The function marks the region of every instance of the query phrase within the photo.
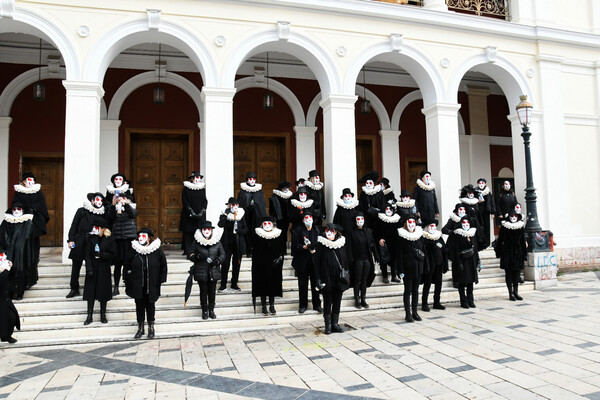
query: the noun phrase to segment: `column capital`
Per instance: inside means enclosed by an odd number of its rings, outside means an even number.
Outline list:
[[[467,95],[470,96],[482,96],[486,97],[490,95],[490,89],[486,87],[475,86],[467,85]]]
[[[383,140],[384,139],[398,139],[401,134],[401,131],[391,130],[380,130],[379,133]]]
[[[318,128],[317,127],[309,126],[294,126],[293,129],[296,134],[297,139],[298,138],[314,138],[316,132]]]
[[[12,118],[10,117],[0,117],[0,129],[8,129],[12,121]]]
[[[427,119],[435,117],[439,115],[450,116],[458,116],[458,112],[461,107],[461,105],[457,103],[437,103],[422,109],[421,112],[425,115]]]
[[[101,131],[113,131],[118,130],[121,124],[121,120],[100,120],[100,127]]]
[[[204,103],[207,99],[214,102],[233,102],[233,98],[236,93],[236,88],[215,88],[203,87],[201,93],[201,98]]]
[[[104,90],[101,84],[96,82],[72,81],[63,80],[62,83],[66,90],[66,95],[69,96],[90,97],[94,97],[99,101],[104,95]]]
[[[359,97],[355,95],[345,95],[332,94],[322,99],[318,104],[324,109],[334,108],[353,109],[357,99]]]

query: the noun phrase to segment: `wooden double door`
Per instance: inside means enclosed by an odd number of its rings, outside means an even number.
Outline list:
[[[192,157],[190,153],[192,137],[190,133],[179,134],[171,132],[155,133],[133,132],[129,135],[130,141],[130,151],[129,178],[134,190],[138,213],[138,228],[149,227],[165,243],[181,243],[181,235],[179,228],[179,224],[181,208],[181,196],[183,185],[191,170],[190,160]]]

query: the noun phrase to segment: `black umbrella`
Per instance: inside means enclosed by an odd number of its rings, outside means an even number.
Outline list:
[[[189,271],[189,276],[187,279],[185,287],[184,303],[184,307],[185,307],[188,299],[189,299],[191,292],[193,284],[193,269],[194,267],[192,266]]]

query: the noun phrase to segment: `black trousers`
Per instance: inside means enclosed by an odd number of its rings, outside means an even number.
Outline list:
[[[358,260],[354,262],[353,268],[354,288],[353,286],[355,299],[360,296],[363,301],[366,294],[367,284],[367,280],[368,276],[371,266],[369,260]]]
[[[398,276],[397,271],[394,260],[393,259],[388,263],[380,263],[380,267],[382,274],[383,278],[387,278],[388,275],[387,270],[389,264],[391,278],[392,277],[393,278]]]
[[[300,308],[308,308],[308,288],[310,285],[312,302],[313,310],[321,306],[321,301],[319,296],[319,292],[315,290],[315,286],[310,273],[306,272],[304,273],[299,273],[298,276],[299,303]],[[306,270],[312,270],[312,266]]]
[[[340,313],[342,294],[344,293],[340,290],[335,288],[331,288],[331,290],[323,293],[324,310],[323,313],[325,315],[336,315]]]
[[[220,284],[221,288],[225,288],[228,280],[228,276],[229,272],[230,264],[232,265],[232,271],[231,286],[237,286],[239,277],[241,260],[241,255],[236,245],[226,250],[225,258],[221,266],[221,272],[222,278]]]
[[[473,291],[473,283],[463,284],[465,283],[459,283],[458,286],[459,296],[461,304],[461,305],[466,304],[471,304],[474,302]]]
[[[403,297],[404,307],[406,312],[410,312],[412,305],[412,310],[416,310],[418,306],[418,294],[420,279],[419,275],[411,278],[404,278],[404,290]]]
[[[79,282],[80,272],[83,262],[83,260],[77,260],[73,259],[72,262],[72,268],[70,282],[70,286],[71,290],[79,290],[80,287]]]
[[[131,239],[116,239],[115,243],[117,255],[114,259],[114,273],[113,271],[115,287],[119,285],[120,280],[121,276],[122,267],[125,260],[124,259],[128,252],[131,245]]]
[[[199,281],[198,283],[200,291],[200,300],[202,311],[209,311],[209,310],[213,311],[215,306],[216,285],[216,281]]]
[[[194,236],[195,232],[183,232],[182,237],[182,250],[185,252],[186,256],[188,252],[192,245],[194,241]]]
[[[428,297],[430,289],[433,280],[433,272],[427,273],[429,274],[424,274],[422,280],[423,280],[422,303],[424,305],[428,303]],[[441,295],[442,286],[442,282],[437,279],[436,280],[434,288],[434,304],[439,304]]]
[[[518,284],[521,272],[521,270],[516,269],[518,270],[505,270],[505,280],[506,284]]]
[[[152,324],[155,320],[155,302],[150,301],[148,294],[144,293],[143,298],[135,299],[136,309],[136,315],[138,324],[143,324],[145,321],[145,316],[147,316],[147,321]]]

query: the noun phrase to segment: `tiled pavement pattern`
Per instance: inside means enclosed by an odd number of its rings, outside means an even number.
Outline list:
[[[319,325],[300,324],[281,329],[220,335],[61,348],[10,349],[3,346],[0,352],[0,399],[232,399],[247,398],[272,399],[342,399],[346,398],[437,399],[531,399],[535,398],[568,399],[600,399],[600,275],[591,272],[562,276],[559,287],[527,294],[524,302],[510,302],[504,298],[479,301],[475,310],[465,310],[452,305],[442,312],[422,313],[425,321],[412,324],[404,323],[402,311],[368,312],[340,320],[348,327],[346,333],[327,336],[318,332]]]

